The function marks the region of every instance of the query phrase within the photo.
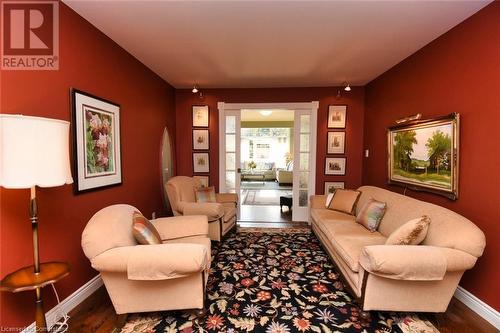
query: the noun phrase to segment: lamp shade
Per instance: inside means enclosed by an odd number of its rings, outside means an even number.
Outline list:
[[[34,186],[47,187],[54,187],[72,183],[69,153],[69,122],[60,120],[46,118],[16,115],[0,114],[0,186],[7,188],[29,188]]]

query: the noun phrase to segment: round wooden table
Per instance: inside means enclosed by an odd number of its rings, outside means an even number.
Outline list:
[[[34,290],[36,291],[36,325],[38,330],[47,332],[45,314],[43,308],[43,303],[41,297],[41,289],[47,285],[52,284],[69,275],[70,267],[69,263],[59,262],[48,262],[46,263],[40,263],[40,273],[35,273],[34,266],[30,266],[24,267],[14,272],[9,274],[2,279],[0,283],[0,291],[6,291],[15,293],[23,291]]]

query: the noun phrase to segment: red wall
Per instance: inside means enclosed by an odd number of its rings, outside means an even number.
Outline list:
[[[497,239],[500,232],[500,198],[499,194],[500,180],[499,172],[500,160],[500,101],[499,97],[500,83],[500,3],[496,1],[405,60],[367,85],[366,90],[364,141],[365,147],[370,149],[370,157],[364,161],[363,183],[385,187],[401,193],[401,188],[387,185],[386,128],[394,124],[395,119],[421,112],[425,119],[458,111],[461,115],[460,171],[459,200],[453,201],[431,194],[406,192],[411,196],[443,206],[462,214],[478,225],[486,235],[487,245],[485,252],[473,269],[465,274],[461,285],[494,308],[500,310],[500,270],[498,266],[500,258],[500,244]]]
[[[98,210],[108,205],[118,203],[128,203],[135,206],[148,216],[155,210],[158,214],[162,209],[162,198],[159,161],[160,144],[164,126],[168,126],[171,132],[175,130],[174,93],[173,88],[61,2],[60,9],[60,71],[1,71],[1,113],[18,113],[70,120],[70,86],[121,104],[121,132],[123,185],[74,196],[71,185],[56,188],[38,189],[40,228],[40,248],[42,261],[60,260],[69,262],[72,267],[71,274],[56,284],[62,300],[96,275],[82,251],[80,244],[81,233],[89,218]],[[1,277],[23,266],[32,264],[31,228],[28,214],[29,190],[8,190],[1,188],[0,273]],[[1,327],[17,327],[27,325],[34,321],[34,292],[23,292],[17,294],[1,293]],[[46,310],[55,305],[51,289],[46,288]]]
[[[325,181],[345,181],[346,187],[355,188],[361,185],[362,171],[362,139],[364,104],[364,88],[355,86],[350,93],[343,92],[340,98],[335,97],[339,88],[335,87],[327,88],[285,88],[263,89],[213,89],[203,90],[203,100],[196,94],[192,94],[190,90],[176,90],[176,105],[177,151],[176,158],[177,174],[193,176],[192,147],[192,105],[208,105],[210,110],[209,128],[210,132],[210,184],[218,186],[218,115],[217,102],[243,103],[302,102],[319,101],[317,144],[316,192],[322,195]],[[346,145],[346,153],[347,161],[346,176],[324,176],[324,168],[326,152],[327,113],[329,104],[347,104]]]

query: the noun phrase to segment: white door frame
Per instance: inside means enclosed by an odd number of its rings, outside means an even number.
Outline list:
[[[315,194],[316,174],[316,159],[317,123],[317,113],[319,106],[319,101],[310,101],[312,102],[278,103],[232,103],[218,102],[219,130],[219,192],[225,192],[225,154],[221,154],[225,147],[225,115],[230,111],[237,111],[241,112],[242,109],[284,109],[294,111],[303,111],[310,112],[311,118],[310,153],[310,163],[309,194]],[[294,193],[296,187],[298,190],[298,184],[295,180],[295,175],[299,175],[298,163],[294,163]],[[240,184],[237,178],[236,185],[236,189],[238,196],[240,191]],[[294,151],[299,148],[294,145]],[[298,200],[298,196],[295,196],[296,200]],[[237,145],[241,143],[237,142]],[[308,219],[304,219],[306,222]]]

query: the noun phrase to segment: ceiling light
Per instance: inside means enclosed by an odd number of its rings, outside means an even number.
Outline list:
[[[197,93],[199,91],[197,85],[194,85],[192,91],[192,93]]]
[[[349,85],[348,82],[344,89],[346,91],[351,91],[350,83]]]
[[[260,114],[264,116],[268,116],[272,114],[272,111],[270,110],[262,110],[261,109]]]

